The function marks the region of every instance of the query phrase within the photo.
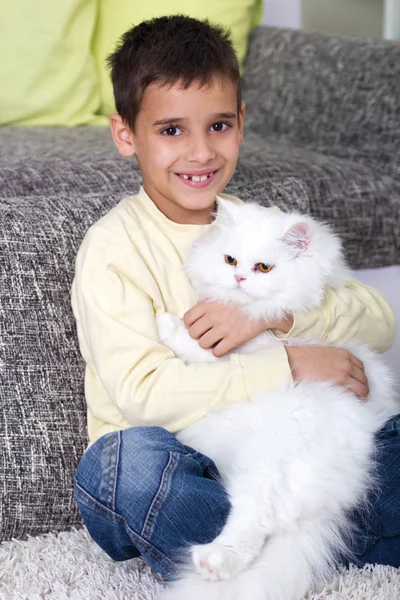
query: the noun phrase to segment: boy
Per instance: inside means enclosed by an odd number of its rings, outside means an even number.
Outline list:
[[[217,469],[209,458],[179,443],[173,434],[204,415],[207,410],[232,402],[249,400],[258,390],[278,388],[285,382],[304,379],[334,380],[353,389],[361,398],[368,395],[368,383],[359,359],[338,348],[272,348],[249,356],[232,353],[229,361],[187,366],[159,343],[154,316],[163,310],[184,317],[190,334],[219,357],[268,328],[278,336],[307,335],[335,341],[354,337],[382,352],[392,344],[396,325],[391,309],[379,293],[356,282],[343,289],[329,290],[322,307],[277,323],[250,323],[239,311],[213,303],[198,303],[181,267],[191,243],[210,228],[216,198],[232,177],[243,136],[244,105],[241,100],[240,78],[236,57],[227,34],[218,28],[184,17],[166,17],[139,24],[123,36],[120,46],[109,59],[118,114],[110,116],[112,136],[121,155],[137,157],[144,185],[138,195],[123,200],[89,230],[78,253],[72,296],[82,355],[87,363],[85,386],[90,446],[82,458],[76,475],[76,498],[86,526],[96,542],[116,561],[143,555],[152,568],[167,580],[176,576],[179,554],[190,543],[209,543],[222,529],[230,504],[218,479]],[[382,453],[379,460],[382,492],[363,526],[361,515],[354,515],[361,532],[353,547],[361,562],[372,561],[399,564],[400,502],[396,495],[399,477],[390,460],[400,458],[399,418],[391,421],[382,433]],[[392,501],[390,512],[384,509]]]

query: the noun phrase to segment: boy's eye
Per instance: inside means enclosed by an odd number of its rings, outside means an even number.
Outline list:
[[[176,136],[181,134],[182,132],[178,127],[174,126],[169,126],[168,128],[164,129],[161,133],[168,136]]]
[[[271,265],[263,263],[258,263],[256,266],[256,268],[260,271],[264,273],[268,273],[269,272],[273,269],[273,265]]]
[[[211,127],[211,129],[215,132],[217,132],[224,131],[230,127],[229,123],[219,122],[218,123],[214,123]]]
[[[234,258],[228,255],[225,255],[225,262],[230,265],[235,266],[237,264],[237,260]]]

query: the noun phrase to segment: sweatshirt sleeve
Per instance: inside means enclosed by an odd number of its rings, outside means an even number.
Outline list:
[[[177,431],[197,420],[213,407],[222,406],[231,402],[248,401],[255,393],[264,389],[273,389],[293,382],[286,352],[281,342],[269,349],[260,351],[252,356],[233,354],[229,359],[213,363],[199,363],[187,365],[158,341],[153,302],[148,290],[157,284],[136,250],[127,256],[122,249],[103,240],[99,243],[87,243],[78,253],[75,278],[72,290],[72,305],[77,322],[81,351],[90,370],[96,375],[112,404],[130,425],[159,425],[171,431]],[[96,395],[87,394],[88,408],[96,416]]]
[[[288,337],[302,336],[321,339],[330,342],[338,342],[353,339],[368,346],[378,353],[382,353],[389,349],[395,341],[397,326],[395,315],[389,303],[379,291],[360,282],[355,277],[345,286],[327,289],[322,305],[304,313],[296,313],[292,329],[286,334],[276,331],[274,332],[277,338],[282,340]]]

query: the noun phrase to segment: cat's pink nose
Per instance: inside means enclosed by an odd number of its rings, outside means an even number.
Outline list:
[[[242,281],[246,280],[246,277],[244,277],[240,275],[236,274],[235,277],[236,280],[239,284]]]

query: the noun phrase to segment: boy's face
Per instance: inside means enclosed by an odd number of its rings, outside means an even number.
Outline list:
[[[238,117],[236,89],[231,81],[215,78],[209,87],[200,87],[195,83],[185,90],[178,84],[169,87],[152,84],[145,91],[140,112],[137,117],[134,133],[126,127],[118,114],[111,117],[112,134],[119,151],[126,156],[136,154],[142,175],[145,190],[156,205],[169,219],[179,223],[208,223],[216,195],[223,190],[231,178],[237,162],[240,145],[243,139],[244,102]]]

